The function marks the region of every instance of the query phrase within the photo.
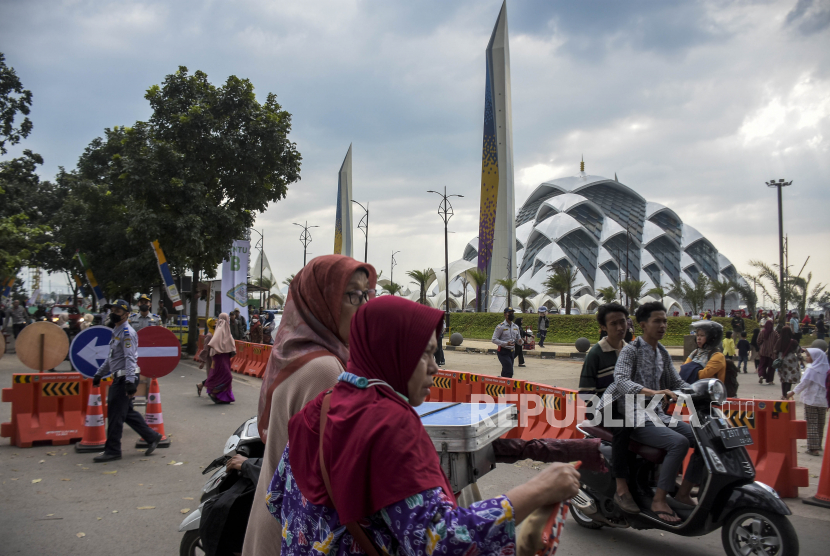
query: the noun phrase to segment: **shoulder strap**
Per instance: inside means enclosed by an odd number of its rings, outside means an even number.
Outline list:
[[[323,400],[320,415],[319,448],[319,461],[323,480],[329,497],[336,510],[337,508],[330,482],[330,478],[325,465],[324,456],[324,433],[332,394],[332,390],[329,390]],[[368,556],[379,556],[378,552],[374,545],[368,537],[362,527],[356,521],[352,521],[344,524],[352,536]]]

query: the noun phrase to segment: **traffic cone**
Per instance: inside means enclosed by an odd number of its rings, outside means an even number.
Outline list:
[[[153,378],[150,384],[145,412],[145,419],[150,428],[163,436],[158,446],[164,448],[169,447],[172,441],[166,436],[164,428],[161,402],[159,385],[156,378]],[[136,444],[136,448],[147,448],[147,443],[140,437]]]
[[[830,425],[827,429],[827,436],[825,440],[823,460],[820,472],[817,492],[815,496],[808,499],[804,499],[802,503],[828,508],[830,508],[830,450],[828,450],[828,443],[830,443]]]
[[[75,444],[75,450],[80,453],[101,451],[104,447],[106,443],[106,433],[100,389],[98,386],[93,386],[89,395],[84,427],[81,441]]]

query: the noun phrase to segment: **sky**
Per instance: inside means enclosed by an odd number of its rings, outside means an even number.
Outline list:
[[[502,0],[440,1],[271,0],[180,2],[75,0],[60,2],[3,1],[0,5],[0,51],[33,95],[33,134],[2,158],[7,159],[27,148],[43,155],[42,178],[52,179],[60,166],[72,169],[86,145],[108,128],[150,118],[145,91],[181,66],[204,71],[217,86],[233,75],[251,80],[261,101],[272,91],[294,120],[290,136],[303,156],[301,181],[289,187],[288,196],[257,217],[256,228],[265,231],[267,259],[280,280],[302,267],[299,221],[314,225],[309,257],[332,253],[338,171],[349,145],[353,144],[353,199],[370,204],[369,259],[388,278],[392,251],[400,251],[394,273],[443,266],[443,224],[437,213],[439,198],[426,190],[444,188],[465,197],[453,201],[455,213],[449,224],[450,261],[457,259],[478,230],[486,49]],[[830,282],[830,0],[801,0],[713,2],[509,0],[507,6],[510,43],[516,208],[542,181],[576,174],[583,155],[588,174],[618,178],[648,200],[663,203],[705,236],[744,273],[752,258],[777,263],[777,208],[775,191],[764,184],[771,179],[794,180],[784,195],[784,228],[789,237],[789,262],[796,274],[807,257],[815,281]],[[363,258],[363,233],[355,229],[355,256]]]

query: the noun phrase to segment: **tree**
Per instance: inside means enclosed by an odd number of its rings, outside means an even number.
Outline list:
[[[6,145],[15,145],[22,139],[28,137],[33,127],[31,122],[26,116],[17,128],[13,125],[18,113],[28,116],[32,102],[32,93],[24,88],[14,69],[6,65],[4,55],[0,52],[0,154],[6,155],[7,151]]]
[[[468,285],[469,287],[470,281],[465,274],[460,277],[460,282],[462,286],[462,311],[466,310],[467,291]]]
[[[512,292],[515,287],[517,283],[517,279],[505,278],[496,281],[496,284],[502,287],[506,290],[507,296],[507,307],[512,306]]]
[[[780,301],[783,295],[785,307],[793,297],[791,289],[787,284],[781,285],[778,274],[775,269],[779,265],[770,265],[758,260],[751,260],[749,264],[757,270],[757,283],[761,288],[765,295],[770,298],[771,302],[774,306],[781,306]],[[780,318],[784,318],[783,314]]]
[[[567,291],[567,285],[562,275],[556,274],[552,274],[547,277],[543,284],[546,289],[546,294],[553,296],[560,296],[560,309],[565,306],[565,295]]]
[[[538,294],[534,289],[526,287],[517,287],[513,289],[513,293],[521,299],[520,304],[520,308],[521,312],[525,312],[527,305],[529,305],[526,298],[532,297],[538,295]]]
[[[639,299],[644,296],[642,292],[645,286],[645,282],[640,280],[628,279],[620,282],[620,288],[629,300],[629,313],[633,314],[635,310],[639,305]]]
[[[693,314],[697,314],[703,308],[709,292],[709,280],[703,273],[699,273],[694,283],[690,284],[682,279],[676,281],[668,294],[677,296],[689,306]]]
[[[660,286],[656,286],[646,292],[646,295],[655,296],[659,298],[661,303],[665,304],[662,300],[669,294],[664,288]]]
[[[382,289],[388,293],[386,294],[393,295],[398,295],[402,289],[402,285],[392,282],[389,283],[389,284],[382,286]]]
[[[817,284],[811,291],[810,286],[812,279],[812,272],[809,272],[806,279],[799,276],[791,279],[792,286],[795,294],[799,315],[803,317],[809,307],[826,301],[830,295],[824,291],[827,285],[821,283]]]
[[[727,279],[720,280],[716,279],[709,282],[709,294],[715,301],[719,295],[720,299],[720,310],[724,312],[725,306],[726,296],[735,290],[733,282]]]
[[[546,280],[545,284],[549,291],[557,291],[562,299],[562,302],[565,307],[566,315],[571,315],[572,291],[584,285],[575,283],[578,276],[578,269],[568,266],[557,264],[552,264],[547,267],[554,273]],[[552,287],[548,287],[548,281],[550,283]]]
[[[746,276],[742,276],[747,283],[743,283],[739,281],[733,282],[733,288],[741,297],[744,302],[747,306],[747,311],[751,319],[754,319],[756,315],[757,305],[757,296],[752,288],[748,284],[752,279],[754,277]]]
[[[473,269],[466,272],[470,280],[475,285],[476,303],[476,312],[481,312],[482,291],[482,287],[486,285],[487,277],[486,271]]]
[[[405,273],[411,278],[412,278],[419,288],[419,303],[426,304],[426,290],[428,282],[434,277],[434,272],[430,269],[426,269],[421,271],[415,270]]]
[[[270,309],[271,303],[278,305],[284,305],[284,298],[278,293],[273,293],[268,296],[269,307]]]
[[[596,291],[602,298],[605,304],[611,303],[617,301],[619,293],[618,289],[612,286],[608,286],[606,287],[597,289]]]
[[[295,276],[295,274],[291,274],[288,278],[284,279],[282,283],[287,286],[290,287],[291,284]]]
[[[180,66],[177,72],[167,76],[162,84],[150,87],[145,95],[153,112],[148,122],[139,122],[125,130],[122,153],[113,160],[112,174],[113,188],[129,200],[125,222],[130,234],[144,242],[149,252],[149,241],[159,239],[167,258],[193,270],[191,298],[195,300],[201,271],[213,276],[217,267],[226,258],[234,240],[242,238],[254,222],[256,214],[265,210],[269,203],[284,199],[289,185],[299,180],[301,155],[287,137],[291,127],[291,115],[282,109],[271,92],[263,103],[257,102],[252,82],[231,75],[220,88],[211,84],[201,70],[190,75],[186,67]],[[188,351],[194,354],[197,344],[197,305],[191,303]]]

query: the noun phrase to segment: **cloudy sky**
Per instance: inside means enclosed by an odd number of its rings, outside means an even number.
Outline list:
[[[291,137],[303,155],[302,180],[256,221],[267,237],[266,252],[279,279],[302,266],[302,250],[295,221],[321,226],[313,231],[312,256],[332,253],[337,172],[350,143],[354,144],[354,199],[371,202],[369,258],[388,277],[391,250],[400,250],[396,272],[443,265],[443,230],[437,211],[438,198],[425,190],[443,187],[466,196],[454,203],[456,214],[450,223],[450,258],[459,258],[466,242],[477,235],[483,116],[485,49],[502,1],[329,1],[147,2],[82,0],[46,2],[4,0],[0,5],[0,51],[34,95],[34,132],[23,146],[44,155],[43,177],[52,178],[59,166],[73,168],[82,149],[105,128],[147,119],[151,113],[143,92],[182,65],[203,71],[218,85],[230,75],[251,79],[261,100],[271,91],[294,117]],[[542,180],[576,174],[582,154],[589,174],[617,177],[649,200],[669,205],[745,272],[751,258],[777,261],[776,194],[763,183],[773,177],[795,181],[785,194],[785,227],[790,239],[790,263],[798,271],[806,256],[817,280],[830,282],[830,0],[713,2],[509,0],[508,12],[511,58],[517,208]],[[356,254],[363,254],[363,235],[356,230]]]

